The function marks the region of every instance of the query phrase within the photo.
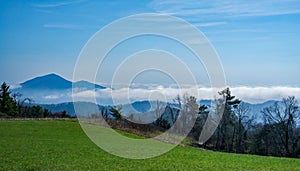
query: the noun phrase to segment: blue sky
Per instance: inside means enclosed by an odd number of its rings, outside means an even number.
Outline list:
[[[300,87],[299,75],[300,71],[300,0],[284,0],[227,1],[206,0],[178,1],[144,1],[140,0],[130,1],[94,1],[90,0],[60,1],[7,1],[1,0],[0,5],[0,55],[1,61],[0,74],[0,80],[10,82],[21,82],[35,76],[55,72],[71,80],[75,63],[82,48],[92,35],[102,27],[119,18],[141,13],[166,13],[184,19],[199,28],[207,37],[215,48],[219,55],[225,71],[227,82],[230,86],[283,86]],[[106,78],[99,78],[101,82],[106,82]]]

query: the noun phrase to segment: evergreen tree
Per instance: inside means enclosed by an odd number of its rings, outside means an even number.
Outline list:
[[[66,110],[63,110],[62,113],[61,117],[64,118],[66,118],[70,115],[68,115]]]
[[[207,119],[209,113],[208,108],[206,105],[201,105],[199,108],[199,110],[197,118],[193,128],[191,131],[190,135],[196,140],[199,140],[200,135],[202,130],[203,130],[203,127]]]
[[[121,112],[122,108],[120,107],[116,108],[118,109],[112,107],[111,109],[110,107],[110,114],[117,120],[123,119],[122,118]]]
[[[1,85],[0,94],[0,112],[9,115],[7,116],[16,117],[18,116],[18,112],[16,103],[10,95],[9,87],[5,82]]]
[[[36,105],[32,107],[31,116],[34,118],[41,118],[43,113],[42,107],[37,105],[36,107]]]
[[[236,108],[241,101],[239,99],[235,99],[235,96],[232,96],[229,88],[226,88],[226,89],[218,93],[223,96],[225,100],[225,106],[223,115],[220,123],[216,132],[217,134],[217,139],[215,147],[217,150],[226,151],[232,151],[233,149],[233,144],[235,135],[236,127],[237,120],[233,110],[233,108]]]
[[[52,114],[51,113],[48,109],[44,109],[43,112],[43,117],[48,117]]]

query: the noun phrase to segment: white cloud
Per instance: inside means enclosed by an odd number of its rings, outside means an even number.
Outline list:
[[[123,88],[115,90],[107,89],[96,90],[95,92],[91,90],[83,91],[78,92],[73,95],[81,100],[78,101],[92,101],[96,97],[97,101],[101,103],[103,101],[107,102],[107,99],[111,99],[113,95],[114,101],[118,104],[122,104],[126,103],[130,101],[147,100],[165,100],[171,102],[178,94],[182,95],[185,94],[197,96],[198,100],[205,99],[213,99],[217,93],[214,94],[212,88],[200,87],[184,87],[180,89],[172,87],[154,86],[147,88],[144,85],[143,88],[135,88],[131,89],[127,88]],[[241,86],[239,87],[234,87],[230,88],[233,95],[242,100],[247,102],[254,103],[259,103],[264,102],[268,100],[280,100],[284,97],[290,96],[294,96],[299,99],[300,97],[300,87],[286,87],[282,86],[274,87],[253,87]],[[198,89],[198,97],[196,93]]]
[[[76,97],[84,98],[97,97],[96,95],[97,95],[95,91],[89,90],[85,90],[87,91],[82,91],[75,93],[73,93],[73,96]]]
[[[276,87],[237,87],[231,88],[233,95],[245,101],[254,103],[267,101],[268,100],[280,100],[284,97],[290,96],[294,96],[300,100],[300,87],[290,87],[278,86]]]
[[[33,93],[32,97],[28,94],[24,94],[24,97],[29,97],[35,100],[39,103],[59,103],[72,101],[72,96],[73,96],[75,101],[80,101],[95,102],[95,100],[100,104],[112,104],[112,96],[114,99],[115,104],[123,104],[130,103],[135,101],[148,100],[158,100],[172,102],[174,98],[178,95],[182,95],[186,94],[196,96],[198,100],[209,99],[213,99],[217,96],[217,91],[221,91],[221,88],[216,91],[211,88],[207,87],[194,87],[186,85],[180,89],[175,86],[169,86],[171,87],[155,85],[154,84],[147,87],[147,85],[143,85],[139,87],[131,88],[122,88],[113,90],[108,88],[106,89],[99,89],[94,91],[92,90],[76,89],[72,95],[71,90],[64,92],[52,92],[46,91],[39,94]],[[246,102],[255,103],[261,103],[270,100],[280,100],[284,97],[291,96],[295,96],[300,104],[300,87],[289,87],[285,86],[267,87],[259,87],[239,86],[237,87],[231,87],[230,89],[233,95],[242,100]]]

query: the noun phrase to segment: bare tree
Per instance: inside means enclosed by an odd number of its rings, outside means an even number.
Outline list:
[[[29,107],[30,105],[31,107],[31,104],[35,101],[30,98],[24,98],[23,100],[18,103],[18,109],[21,116],[26,118],[29,111],[28,112],[28,107],[23,104],[27,103]],[[23,109],[23,113],[22,111]]]
[[[180,121],[178,124],[178,128],[179,133],[188,133],[193,127],[196,120],[197,116],[199,112],[199,108],[196,97],[185,94],[182,99],[183,99],[182,101],[180,100],[178,104],[182,107],[180,108],[179,117]],[[177,98],[178,100],[178,97]]]
[[[242,145],[246,146],[246,143],[243,141],[247,140],[247,134],[248,130],[252,127],[254,120],[255,119],[254,116],[249,116],[250,109],[248,105],[244,103],[240,103],[235,109],[235,113],[237,118],[236,129],[236,150],[237,152],[241,152],[245,150],[246,147],[245,146],[243,150],[242,147]]]
[[[300,113],[299,108],[297,104],[297,101],[294,96],[286,98],[283,98],[282,103],[278,103],[278,102],[275,103],[271,106],[263,109],[262,113],[264,114],[264,118],[266,123],[270,126],[271,126],[272,131],[275,131],[275,135],[279,136],[279,141],[280,139],[281,144],[285,150],[285,154],[288,156],[294,156],[296,152],[296,146],[299,140],[299,134],[296,130],[297,123],[299,120]]]
[[[163,103],[157,100],[156,103],[156,107],[154,111],[155,117],[156,120],[155,120],[154,124],[158,126],[160,126],[162,122],[163,121],[161,117],[163,112],[164,112],[164,108],[165,110]]]
[[[181,109],[182,105],[181,107],[182,103],[182,100],[179,94],[178,94],[173,101],[176,105],[177,104],[179,109]]]

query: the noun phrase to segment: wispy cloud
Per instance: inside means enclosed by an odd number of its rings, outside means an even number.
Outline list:
[[[213,22],[199,23],[194,23],[193,25],[197,27],[208,27],[215,26],[224,25],[228,23],[223,21],[221,22]]]
[[[55,12],[51,10],[47,10],[39,8],[35,9],[35,10],[42,13],[51,14],[55,14]]]
[[[58,99],[60,97],[57,95],[48,95],[44,97],[45,99],[49,100],[50,98],[50,100],[54,99]]]
[[[296,14],[300,13],[300,4],[298,0],[288,0],[284,1],[280,0],[256,0],[252,1],[224,0],[221,1],[217,0],[199,0],[177,1],[169,0],[163,1],[159,0],[155,0],[149,4],[153,8],[157,11],[163,13],[169,13],[180,16],[190,16],[194,18],[209,19],[219,19],[235,17],[263,16],[279,15],[290,14]]]
[[[9,83],[11,89],[15,89],[23,87],[19,84],[11,83]]]
[[[67,29],[84,29],[88,27],[84,25],[65,24],[44,24],[43,27],[48,28],[52,28]]]
[[[42,8],[49,8],[63,6],[74,4],[83,2],[86,0],[78,0],[76,1],[64,1],[49,3],[31,4],[35,7]]]

